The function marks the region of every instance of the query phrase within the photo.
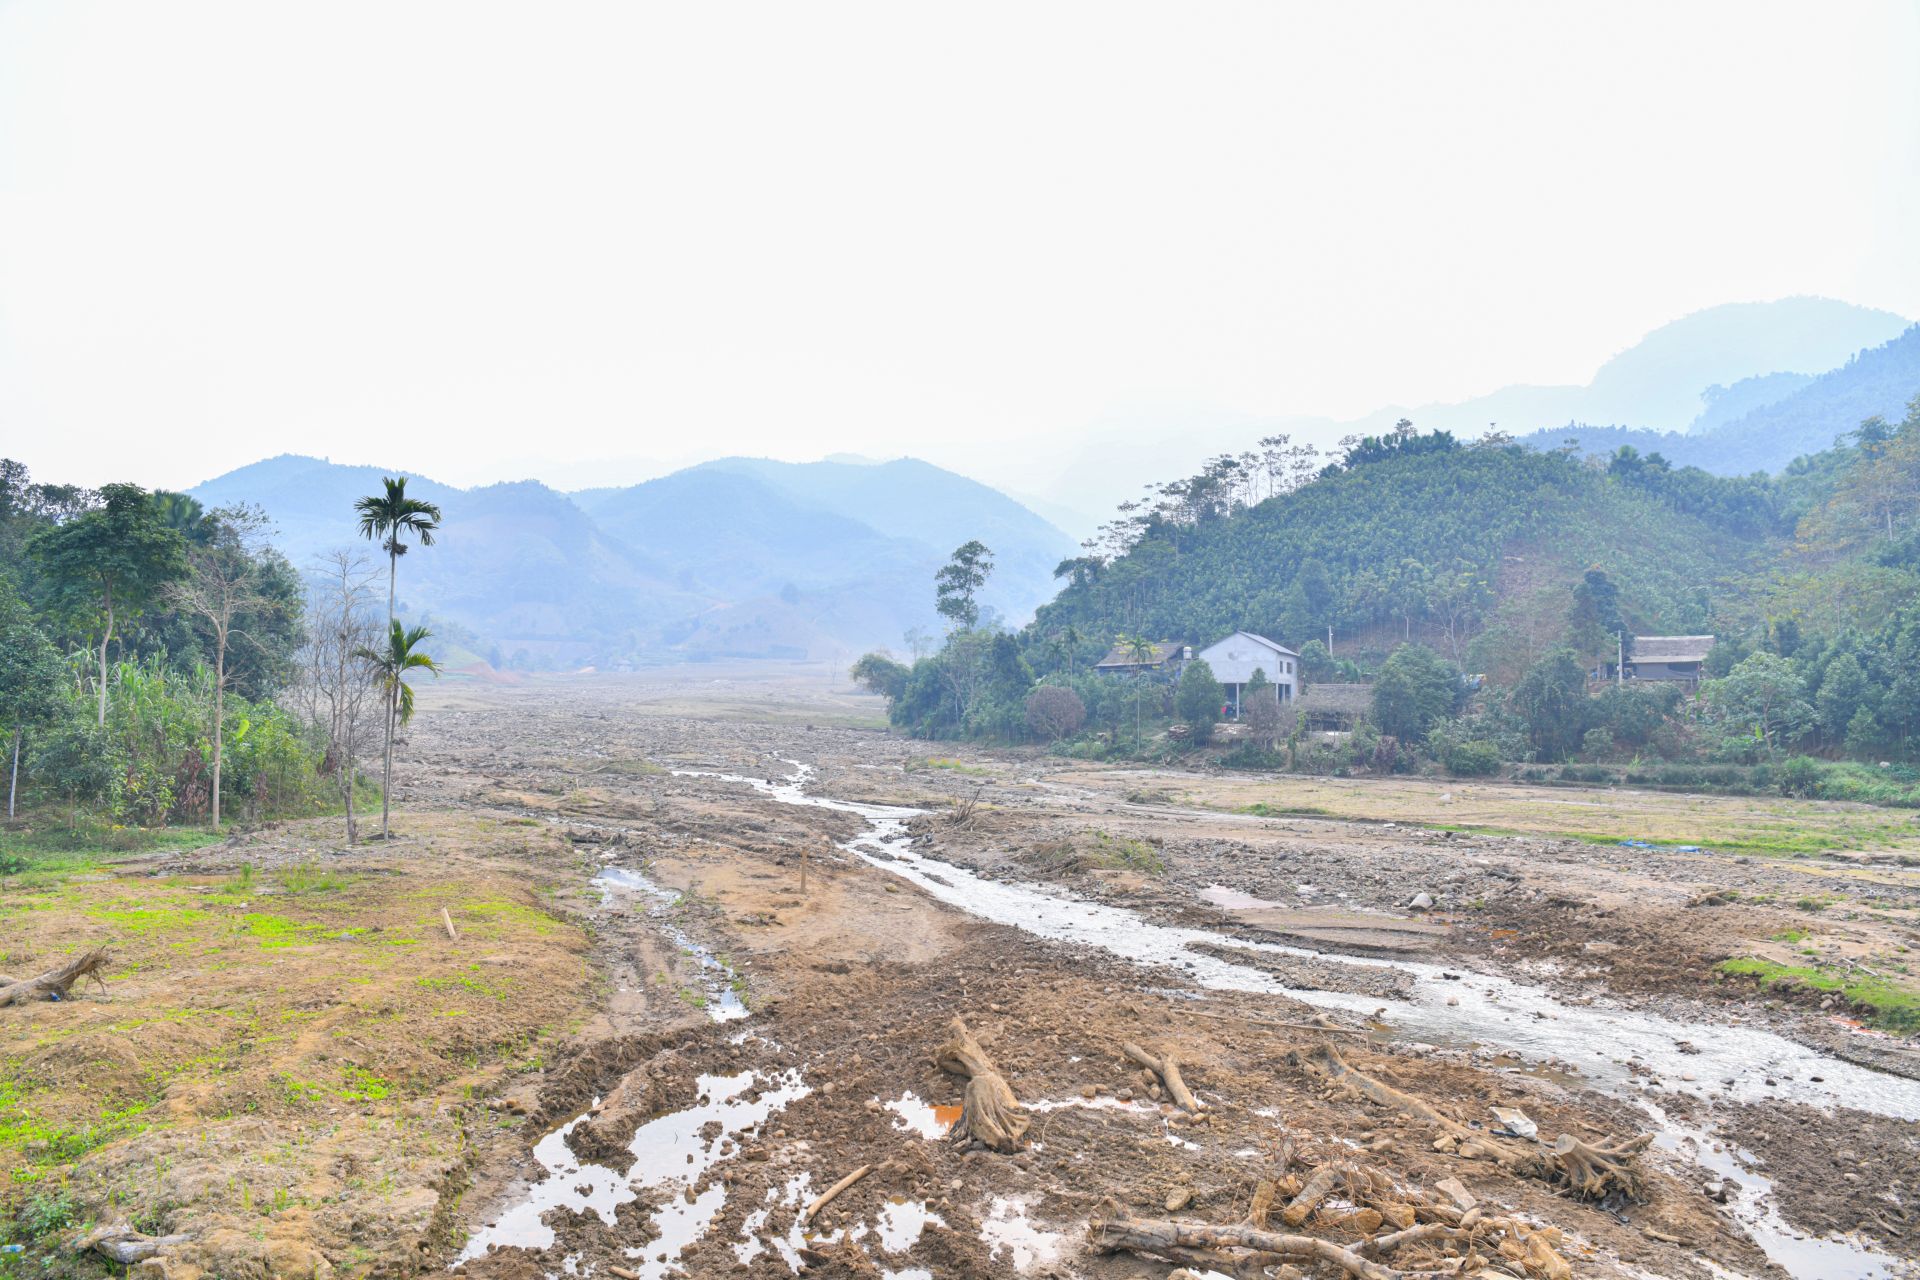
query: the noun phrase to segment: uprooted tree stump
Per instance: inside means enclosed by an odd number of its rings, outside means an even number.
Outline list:
[[[99,975],[108,963],[108,953],[103,947],[85,952],[57,968],[30,979],[15,980],[0,985],[0,1008],[44,1000],[65,1000],[75,982],[89,977],[104,987]]]
[[[1434,1126],[1458,1142],[1458,1153],[1467,1158],[1486,1156],[1513,1174],[1566,1184],[1576,1195],[1599,1200],[1617,1191],[1637,1200],[1644,1193],[1644,1181],[1634,1160],[1651,1141],[1651,1134],[1609,1144],[1589,1144],[1565,1134],[1550,1149],[1532,1143],[1523,1146],[1471,1129],[1447,1116],[1419,1097],[1390,1086],[1352,1067],[1331,1044],[1324,1044],[1289,1055],[1295,1066],[1357,1096]]]
[[[938,1050],[933,1061],[944,1071],[967,1078],[960,1117],[949,1130],[949,1139],[959,1144],[974,1140],[995,1151],[1010,1152],[1017,1150],[1032,1121],[996,1067],[960,1017],[953,1018],[948,1039]]]
[[[1550,1154],[1559,1171],[1559,1177],[1578,1194],[1591,1199],[1599,1199],[1618,1189],[1634,1200],[1642,1197],[1644,1183],[1634,1158],[1652,1142],[1651,1133],[1613,1144],[1589,1144],[1571,1134],[1563,1134],[1551,1149]]]

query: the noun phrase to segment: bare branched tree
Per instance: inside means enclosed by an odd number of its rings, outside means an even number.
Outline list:
[[[261,588],[256,546],[268,523],[264,512],[256,507],[237,506],[218,510],[204,518],[205,537],[187,544],[188,574],[165,588],[163,596],[175,609],[198,618],[207,625],[214,653],[214,700],[211,748],[211,826],[220,827],[224,723],[224,696],[230,681],[228,657],[234,640],[245,636],[237,621],[269,605]]]
[[[356,654],[378,642],[380,627],[376,612],[378,568],[358,552],[342,549],[321,557],[308,597],[308,642],[301,655],[301,677],[296,693],[301,711],[326,736],[325,766],[337,782],[345,810],[349,845],[357,842],[358,832],[353,798],[358,756],[365,739],[377,736],[382,699],[370,666]]]

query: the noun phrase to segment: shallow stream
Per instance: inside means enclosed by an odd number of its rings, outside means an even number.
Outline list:
[[[1816,1240],[1797,1235],[1777,1214],[1765,1177],[1732,1157],[1712,1133],[1674,1122],[1657,1103],[1663,1093],[1753,1103],[1790,1101],[1827,1109],[1839,1106],[1910,1121],[1920,1120],[1920,1083],[1860,1067],[1763,1030],[1719,1021],[1682,1021],[1626,1008],[1599,996],[1587,1004],[1566,1004],[1543,988],[1487,973],[1458,972],[1416,961],[1356,957],[1244,940],[1211,931],[1154,924],[1131,910],[1072,898],[1040,887],[991,880],[913,850],[906,824],[922,810],[837,800],[808,793],[812,769],[798,761],[783,761],[794,769],[784,780],[695,771],[675,772],[749,785],[779,802],[852,813],[866,820],[869,828],[842,846],[874,866],[907,880],[934,898],[974,915],[1049,939],[1092,947],[1131,962],[1180,970],[1198,988],[1278,994],[1310,1004],[1365,1014],[1387,1024],[1400,1040],[1432,1046],[1502,1050],[1538,1064],[1574,1066],[1585,1085],[1643,1106],[1662,1147],[1736,1180],[1742,1189],[1730,1206],[1769,1258],[1802,1280],[1871,1280],[1914,1275],[1914,1268],[1851,1239]],[[1364,967],[1391,967],[1415,978],[1411,997],[1402,1001],[1286,987],[1270,974],[1193,950],[1195,943],[1261,951]]]

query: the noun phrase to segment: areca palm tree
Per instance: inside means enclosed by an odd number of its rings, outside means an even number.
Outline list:
[[[390,570],[388,624],[391,629],[394,622],[398,558],[408,550],[402,540],[406,534],[416,535],[421,546],[431,546],[442,516],[437,504],[407,497],[405,476],[397,478],[384,477],[384,493],[364,497],[356,501],[355,508],[360,515],[360,531],[363,537],[379,541],[389,556]]]
[[[361,648],[355,650],[355,656],[369,664],[386,699],[386,731],[383,772],[382,839],[388,839],[393,742],[396,725],[406,723],[414,712],[414,693],[406,678],[409,673],[424,670],[438,677],[441,669],[435,659],[418,650],[417,646],[432,635],[428,628],[419,625],[408,630],[395,620],[390,625],[385,649]]]

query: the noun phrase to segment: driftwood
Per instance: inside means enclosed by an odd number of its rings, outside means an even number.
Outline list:
[[[834,1184],[825,1192],[806,1205],[800,1216],[800,1221],[803,1225],[809,1223],[817,1213],[842,1193],[866,1176],[871,1170],[871,1164],[860,1167]]]
[[[1088,1239],[1096,1248],[1146,1253],[1239,1277],[1258,1278],[1271,1268],[1281,1268],[1280,1274],[1299,1275],[1288,1263],[1325,1263],[1358,1280],[1410,1280],[1443,1274],[1432,1270],[1400,1270],[1378,1261],[1380,1256],[1416,1244],[1460,1242],[1470,1258],[1485,1249],[1497,1252],[1509,1265],[1509,1271],[1542,1280],[1571,1280],[1571,1267],[1553,1248],[1561,1236],[1554,1228],[1533,1228],[1507,1217],[1485,1218],[1476,1210],[1465,1215],[1453,1214],[1463,1224],[1427,1223],[1345,1244],[1313,1236],[1266,1230],[1251,1221],[1228,1225],[1137,1218],[1108,1198],[1089,1225]],[[1341,1225],[1351,1225],[1355,1215],[1348,1215]],[[1369,1215],[1377,1229],[1379,1216]]]
[[[998,1070],[960,1017],[952,1020],[948,1041],[939,1048],[933,1061],[944,1071],[967,1078],[960,1117],[949,1130],[949,1139],[959,1144],[975,1140],[996,1151],[1011,1152],[1018,1148],[1031,1124],[1031,1116],[1024,1110]]]
[[[1283,1261],[1325,1262],[1360,1280],[1399,1280],[1407,1274],[1362,1256],[1352,1248],[1311,1236],[1264,1231],[1247,1225],[1223,1225],[1136,1218],[1110,1199],[1089,1225],[1088,1242],[1103,1251],[1141,1251],[1215,1266],[1218,1261],[1207,1256],[1230,1248],[1257,1252],[1264,1266]]]
[[[1565,1184],[1579,1196],[1598,1200],[1617,1190],[1637,1200],[1644,1193],[1644,1181],[1634,1160],[1651,1142],[1651,1134],[1610,1144],[1590,1144],[1565,1134],[1550,1148],[1531,1143],[1522,1146],[1470,1128],[1445,1115],[1420,1098],[1381,1082],[1350,1066],[1331,1044],[1323,1044],[1290,1055],[1295,1065],[1356,1096],[1433,1125],[1458,1143],[1457,1150],[1464,1158],[1487,1157],[1514,1174]]]
[[[1130,1042],[1123,1042],[1120,1048],[1125,1057],[1156,1075],[1175,1104],[1191,1114],[1199,1114],[1204,1107],[1193,1095],[1182,1078],[1178,1061],[1171,1051],[1158,1058],[1139,1046]]]
[[[83,978],[90,977],[104,987],[99,974],[108,964],[108,953],[103,947],[88,951],[59,967],[30,979],[17,980],[0,986],[0,1007],[51,999],[67,999],[72,986]]]
[[[1288,1227],[1297,1227],[1304,1223],[1319,1205],[1333,1190],[1338,1177],[1332,1165],[1323,1164],[1315,1169],[1299,1192],[1282,1211],[1282,1220]]]

